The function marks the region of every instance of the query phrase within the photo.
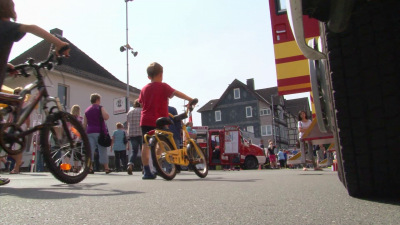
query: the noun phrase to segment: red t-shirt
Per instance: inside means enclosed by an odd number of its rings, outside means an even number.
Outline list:
[[[138,101],[141,103],[142,107],[140,126],[149,126],[156,127],[156,120],[161,117],[169,117],[168,110],[168,99],[173,97],[175,90],[165,83],[159,82],[152,82],[143,87],[140,93]]]

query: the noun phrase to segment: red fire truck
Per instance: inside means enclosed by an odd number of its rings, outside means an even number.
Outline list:
[[[238,126],[227,126],[222,129],[210,129],[205,126],[201,127],[193,127],[197,133],[196,141],[204,151],[210,166],[222,165],[239,166],[246,169],[256,169],[260,164],[264,164],[266,161],[266,157],[262,149],[258,146],[251,143],[242,136],[242,133]]]

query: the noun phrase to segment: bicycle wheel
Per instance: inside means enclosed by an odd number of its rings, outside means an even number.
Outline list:
[[[166,160],[165,156],[166,156],[165,152],[170,151],[174,149],[172,145],[168,139],[162,136],[159,136],[160,141],[157,141],[157,139],[155,139],[155,143],[151,146],[151,154],[154,166],[156,169],[158,174],[162,177],[167,180],[172,180],[176,175],[176,169],[175,164],[171,164]]]
[[[195,146],[191,143],[188,144],[187,152],[189,159],[189,160],[191,163],[190,165],[192,169],[196,174],[197,176],[201,178],[205,178],[208,174],[208,166],[207,161],[201,148],[196,142],[196,144],[197,148],[201,151],[196,151]]]
[[[86,177],[90,169],[91,157],[91,150],[87,135],[79,121],[75,117],[68,113],[62,112],[57,112],[47,117],[44,126],[40,132],[41,150],[46,164],[49,170],[53,175],[57,179],[64,183],[71,184],[79,183],[81,181]]]

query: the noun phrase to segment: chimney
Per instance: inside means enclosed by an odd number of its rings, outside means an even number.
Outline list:
[[[50,30],[50,33],[57,36],[62,37],[63,35],[63,31],[57,28],[53,28],[55,29]]]
[[[251,79],[247,79],[247,87],[254,91],[255,89],[254,83],[254,79],[252,77]]]

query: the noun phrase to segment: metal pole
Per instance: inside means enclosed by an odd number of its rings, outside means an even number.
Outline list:
[[[127,107],[126,105],[127,111],[130,109],[129,90],[129,60],[128,62],[129,54],[129,50],[127,49],[126,48],[127,65],[127,103],[126,101]],[[125,0],[126,4],[126,46],[130,46],[128,44],[128,0]]]
[[[274,95],[271,95],[272,111],[272,129],[274,144],[276,145],[275,130],[275,119],[274,104],[274,98],[273,100]]]

